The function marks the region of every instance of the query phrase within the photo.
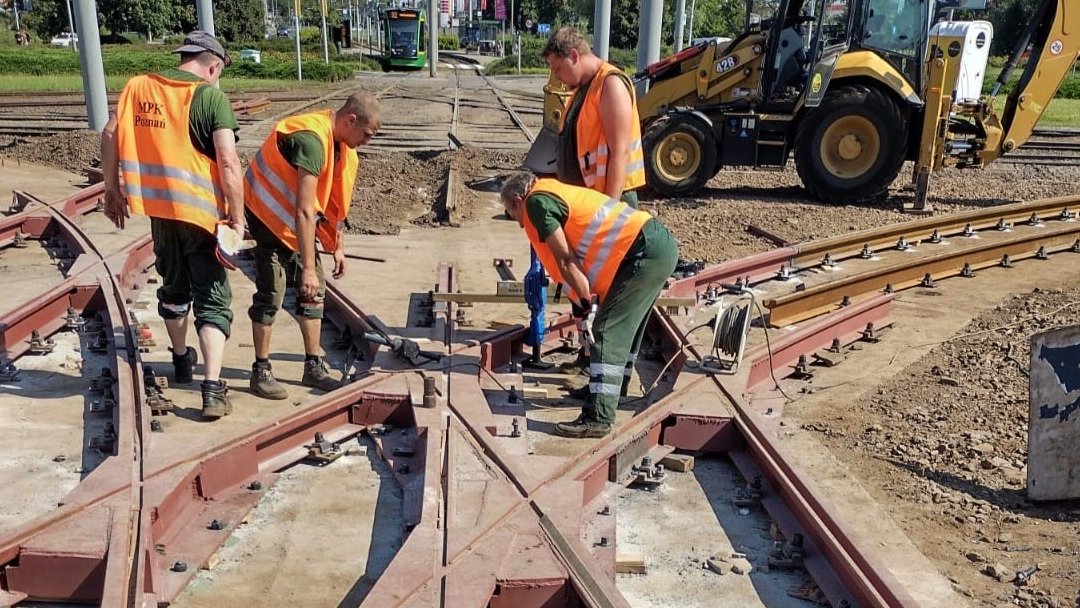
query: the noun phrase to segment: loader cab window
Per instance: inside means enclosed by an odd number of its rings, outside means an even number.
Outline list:
[[[922,75],[920,69],[929,27],[929,6],[926,0],[867,0],[862,16],[861,39],[860,46],[876,51],[905,75],[914,86],[918,87]]]
[[[825,0],[821,6],[820,19],[820,28],[823,39],[823,48],[848,43],[848,26],[851,6],[849,0]]]
[[[926,21],[926,3],[922,0],[868,0],[864,14],[862,46],[915,58],[919,49],[925,41]]]

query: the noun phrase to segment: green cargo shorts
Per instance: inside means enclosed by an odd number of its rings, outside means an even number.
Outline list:
[[[234,313],[230,310],[232,296],[226,270],[215,256],[216,240],[214,236],[199,226],[178,220],[151,217],[151,231],[156,259],[155,268],[163,281],[157,291],[159,315],[166,320],[185,318],[194,304],[195,326],[197,330],[206,325],[213,325],[229,337]]]
[[[249,232],[257,244],[254,251],[256,292],[248,312],[249,318],[254,322],[264,325],[272,325],[277,312],[282,306],[288,288],[297,289],[302,271],[302,261],[300,255],[287,246],[260,220],[249,212],[246,217]],[[303,301],[298,292],[294,313],[302,317],[319,319],[323,318],[323,305],[325,297],[325,276],[318,254],[316,254],[316,271],[319,283],[318,293],[312,301]]]

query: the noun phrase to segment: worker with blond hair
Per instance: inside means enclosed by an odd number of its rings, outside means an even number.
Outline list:
[[[267,399],[286,399],[287,391],[274,377],[269,358],[273,323],[288,287],[295,287],[298,293],[295,310],[302,335],[305,358],[301,384],[329,392],[339,384],[329,373],[320,354],[319,342],[325,294],[325,278],[317,246],[334,255],[333,278],[342,278],[346,269],[341,226],[348,216],[359,162],[356,148],[375,136],[380,126],[380,109],[374,95],[354,92],[336,111],[327,110],[288,117],[277,124],[253,159],[245,176],[247,219],[255,244],[255,293],[247,315],[251,318],[255,356],[249,386],[254,393]]]
[[[678,246],[667,228],[646,212],[634,209],[616,198],[582,187],[565,184],[553,179],[538,179],[528,172],[511,176],[504,183],[499,194],[507,214],[523,227],[534,250],[552,279],[569,287],[570,299],[580,335],[585,336],[589,351],[589,370],[588,398],[579,417],[573,421],[556,425],[557,434],[572,437],[601,437],[611,432],[620,396],[625,394],[632,372],[632,355],[640,346],[649,312],[678,261]]]
[[[563,113],[556,153],[557,178],[561,182],[590,188],[615,199],[621,199],[633,208],[637,206],[637,189],[646,184],[639,118],[634,87],[625,72],[592,53],[590,44],[576,28],[565,26],[556,30],[550,37],[542,53],[552,75],[574,91]]]

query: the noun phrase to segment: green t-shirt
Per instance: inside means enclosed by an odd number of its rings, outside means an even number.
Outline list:
[[[210,158],[216,161],[213,133],[218,130],[229,129],[235,132],[240,129],[230,103],[224,93],[209,84],[204,84],[196,88],[189,112],[189,136],[196,149]],[[176,69],[169,69],[160,72],[161,77],[184,82],[202,82],[199,77],[187,71]]]
[[[540,240],[545,240],[553,233],[564,225],[569,216],[569,209],[567,204],[556,196],[545,193],[533,193],[525,201],[526,211],[532,224],[536,229]]]
[[[325,157],[323,149],[323,143],[315,132],[306,130],[293,132],[278,138],[278,149],[284,159],[294,167],[304,169],[314,175],[318,176],[322,170],[325,162]]]

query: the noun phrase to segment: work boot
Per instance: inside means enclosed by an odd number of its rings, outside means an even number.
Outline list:
[[[324,361],[321,357],[315,360],[305,360],[304,371],[301,383],[305,386],[313,387],[328,392],[334,390],[339,387],[340,383],[332,378],[327,369]]]
[[[232,413],[232,406],[228,396],[228,390],[225,380],[220,380],[214,381],[204,380],[201,385],[202,407],[202,418],[205,420],[215,420]]]
[[[572,399],[587,400],[590,394],[590,391],[588,383],[583,384],[585,385],[578,386],[570,389],[567,393],[567,397]]]
[[[174,353],[172,355],[172,361],[174,368],[174,378],[173,382],[176,384],[190,384],[193,379],[193,371],[198,359],[198,355],[196,349],[188,346],[184,355],[180,357]],[[169,347],[171,353],[173,349]]]
[[[585,349],[579,349],[576,359],[572,361],[559,364],[558,369],[560,373],[571,376],[584,373],[588,375],[589,358]]]
[[[611,424],[593,420],[583,413],[578,418],[571,422],[565,423],[559,423],[555,425],[556,434],[564,437],[579,438],[599,438],[608,435],[612,430]]]
[[[252,373],[249,385],[252,392],[261,397],[273,400],[282,400],[287,398],[288,394],[286,388],[278,382],[273,375],[270,362],[263,363],[255,362],[252,366]]]

